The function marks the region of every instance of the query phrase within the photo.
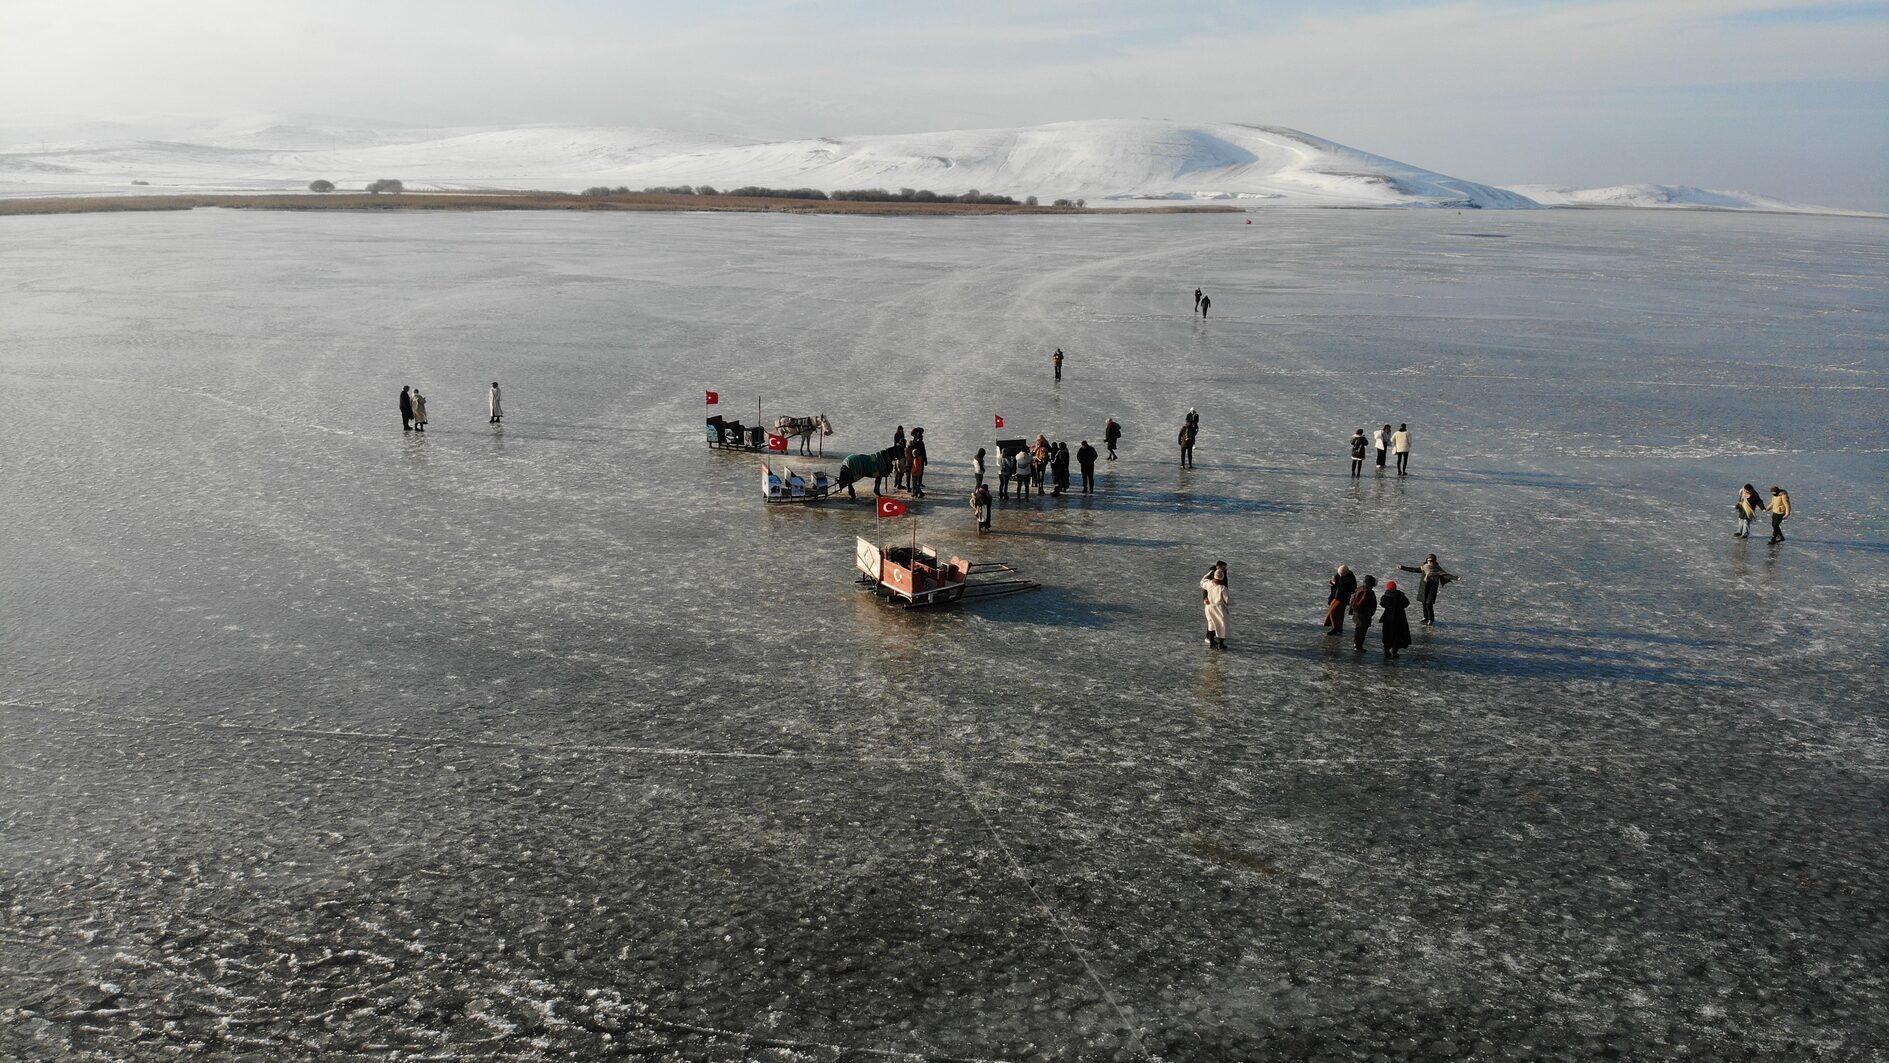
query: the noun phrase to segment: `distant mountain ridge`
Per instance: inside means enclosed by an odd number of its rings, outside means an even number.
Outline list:
[[[93,123],[56,129],[0,129],[0,195],[240,190],[299,190],[318,177],[352,188],[381,177],[399,178],[410,190],[506,188],[576,191],[589,186],[752,185],[838,189],[910,187],[954,194],[970,191],[1119,205],[1212,201],[1238,205],[1526,209],[1541,206],[1609,205],[1832,212],[1747,194],[1651,185],[1586,190],[1540,185],[1501,188],[1435,172],[1281,126],[1137,119],[1097,119],[1021,127],[758,142],[698,133],[616,126],[531,126],[500,128],[429,128],[324,116],[254,116],[205,122]]]

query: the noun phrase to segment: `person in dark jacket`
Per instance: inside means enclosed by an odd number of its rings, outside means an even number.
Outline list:
[[[1055,445],[1051,459],[1051,468],[1054,479],[1053,495],[1060,495],[1068,489],[1070,480],[1070,453],[1065,442],[1060,442]]]
[[[1382,611],[1381,624],[1382,636],[1386,657],[1392,659],[1398,658],[1401,650],[1412,644],[1406,612],[1409,600],[1393,580],[1386,583],[1386,591],[1380,600]]]
[[[1207,317],[1211,304],[1211,300],[1210,296],[1203,295],[1200,301],[1200,314],[1203,319]]]
[[[1203,293],[1200,288],[1196,288],[1194,292],[1194,299],[1195,313],[1199,312],[1201,303],[1203,298]]]
[[[1082,492],[1086,494],[1093,492],[1095,465],[1099,454],[1087,440],[1083,440],[1076,454],[1076,459],[1080,469],[1082,480]]]
[[[414,409],[410,390],[410,386],[403,386],[398,399],[398,407],[403,423],[403,431],[411,431],[413,427]]]
[[[907,444],[906,430],[902,424],[896,427],[892,445],[896,452],[894,456],[894,489],[904,488],[908,469],[905,456]]]
[[[1062,378],[1062,368],[1064,361],[1064,354],[1060,348],[1057,348],[1052,357],[1054,375],[1054,379],[1059,382]]]
[[[1122,433],[1122,429],[1114,419],[1110,418],[1106,424],[1104,434],[1105,446],[1107,450],[1107,460],[1117,460],[1116,448]]]
[[[1366,574],[1363,578],[1362,585],[1353,594],[1349,603],[1349,609],[1354,621],[1354,644],[1357,651],[1362,652],[1368,631],[1377,610],[1378,601],[1374,589],[1376,582],[1375,576]]]
[[[923,473],[928,461],[928,455],[924,441],[924,429],[916,426],[912,432],[910,441],[907,446],[906,459],[906,472],[909,489],[914,496],[924,498]]]
[[[1180,430],[1177,439],[1180,450],[1181,468],[1193,468],[1192,454],[1197,436],[1197,428],[1192,422],[1185,422]]]
[[[1441,586],[1457,579],[1442,568],[1435,553],[1427,555],[1421,566],[1400,565],[1400,570],[1420,574],[1419,596],[1422,606],[1422,625],[1433,625],[1435,620],[1434,607]]]
[[[1368,442],[1361,428],[1355,430],[1354,435],[1349,441],[1351,457],[1351,477],[1360,479],[1364,463]]]
[[[1348,566],[1340,564],[1328,586],[1328,606],[1324,623],[1328,630],[1328,635],[1341,636],[1343,632],[1344,617],[1351,598],[1357,587],[1357,579]]]

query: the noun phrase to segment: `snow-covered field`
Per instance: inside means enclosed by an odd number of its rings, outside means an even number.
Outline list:
[[[1548,185],[1516,185],[1509,189],[1544,206],[1595,206],[1664,209],[1692,209],[1794,213],[1863,215],[1868,213],[1790,202],[1749,192],[1704,189],[1695,187],[1640,183],[1596,188],[1578,188]]]
[[[1888,1040],[1889,744],[1883,739],[1889,579],[1889,224],[1864,220],[1690,213],[1281,210],[1261,215],[962,218],[184,213],[3,219],[0,308],[0,1058],[877,1059],[1641,1058],[1866,1059]],[[953,614],[896,614],[850,585],[853,536],[875,532],[866,504],[780,512],[755,497],[757,458],[703,447],[704,389],[730,412],[829,413],[832,454],[884,446],[895,424],[926,426],[934,464],[917,534],[946,551],[1013,562],[1046,588]],[[961,499],[997,413],[1012,434],[1095,440],[1110,415],[1128,432],[1096,495],[1007,504],[981,540]],[[1393,577],[1432,550],[1460,577],[1400,665],[1317,628],[1332,565]],[[1744,482],[1792,487],[1799,511],[1782,549],[1731,538],[1733,491]],[[1414,428],[1413,475],[1347,477],[1344,437],[1386,421]],[[1233,567],[1231,650],[1201,646],[1198,575],[1222,557]],[[432,432],[402,435],[393,400],[402,383],[431,395]],[[1204,418],[1196,471],[1174,467],[1174,430],[1189,405]],[[506,427],[484,423],[490,380],[507,390]],[[1189,313],[1194,286],[1215,298],[1207,322]]]
[[[752,185],[838,189],[910,187],[955,195],[969,190],[1126,206],[1205,201],[1250,206],[1433,206],[1499,208],[1587,204],[1829,212],[1750,195],[1658,186],[1579,190],[1549,186],[1503,189],[1425,170],[1287,128],[1142,120],[1090,120],[1029,127],[755,143],[726,137],[664,130],[578,126],[440,130],[332,120],[282,119],[138,127],[104,124],[57,129],[0,129],[0,195],[240,190],[300,190],[319,177],[354,189],[382,177],[398,178],[414,189],[524,188],[573,191],[592,186]]]

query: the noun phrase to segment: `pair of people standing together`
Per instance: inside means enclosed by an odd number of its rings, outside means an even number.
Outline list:
[[[1783,522],[1791,516],[1792,506],[1789,494],[1779,485],[1770,486],[1771,498],[1768,505],[1762,498],[1755,487],[1748,483],[1740,491],[1735,510],[1739,525],[1734,537],[1749,538],[1751,521],[1761,512],[1768,512],[1771,519],[1772,533],[1768,543],[1775,544],[1786,541],[1782,531]]]
[[[898,452],[894,455],[894,487],[907,489],[915,497],[924,498],[923,477],[928,458],[924,440],[924,428],[914,427],[908,442],[904,426],[899,424],[895,431],[892,449]]]
[[[1362,428],[1356,429],[1349,442],[1351,461],[1351,477],[1361,477],[1367,448],[1375,449],[1375,466],[1381,469],[1386,466],[1387,455],[1395,453],[1396,473],[1400,476],[1407,475],[1411,438],[1407,424],[1400,424],[1394,432],[1390,424],[1385,424],[1368,439]]]
[[[424,432],[428,421],[428,417],[425,397],[415,387],[403,386],[398,401],[398,407],[403,423],[403,431],[415,431]]]

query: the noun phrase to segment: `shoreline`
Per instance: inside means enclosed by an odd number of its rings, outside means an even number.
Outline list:
[[[1243,213],[1243,208],[1217,204],[1149,207],[1066,207],[992,204],[790,199],[768,197],[704,196],[645,193],[592,197],[572,193],[508,191],[501,192],[303,193],[249,193],[113,194],[0,199],[0,216],[171,211],[211,208],[293,211],[340,210],[367,211],[507,211],[791,213],[849,215],[1049,215]]]

